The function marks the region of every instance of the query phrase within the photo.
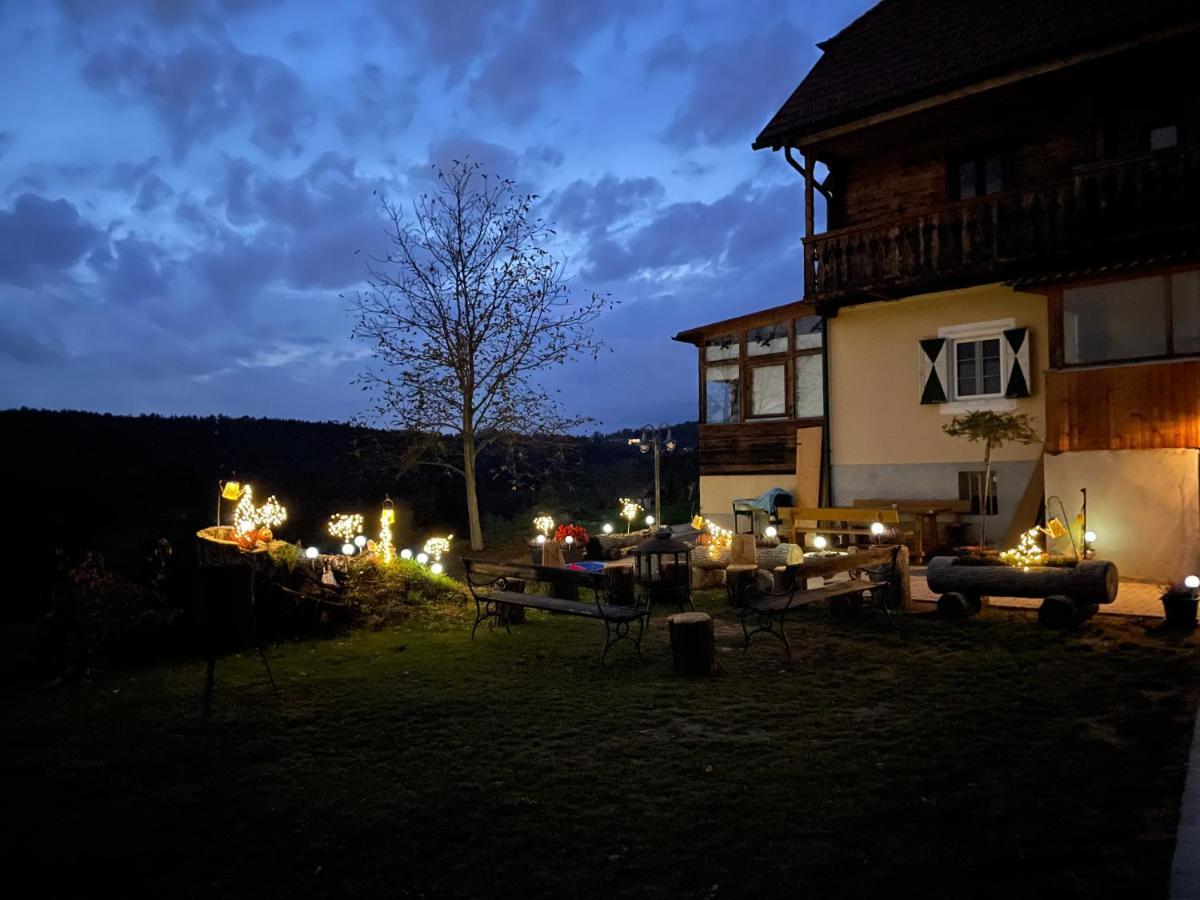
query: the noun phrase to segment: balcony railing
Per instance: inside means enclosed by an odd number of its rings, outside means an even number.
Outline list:
[[[1181,236],[1200,234],[1200,151],[1176,150],[1115,164],[1087,168],[1070,179],[1033,190],[1015,190],[948,205],[933,212],[819,234],[805,240],[805,298],[816,301],[884,297],[1031,275],[1067,266],[1104,264],[1118,261],[1113,254],[1169,252]]]

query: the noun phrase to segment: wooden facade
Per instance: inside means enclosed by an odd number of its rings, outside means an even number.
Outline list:
[[[1200,358],[1173,362],[1050,371],[1045,380],[1046,408],[1045,450],[1051,453],[1094,450],[1128,450],[1182,448],[1200,448]]]
[[[700,426],[698,460],[700,475],[753,474],[794,474],[796,462],[797,422],[785,421],[751,422]]]

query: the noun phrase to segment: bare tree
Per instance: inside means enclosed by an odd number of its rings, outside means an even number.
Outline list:
[[[412,200],[410,215],[384,199],[392,248],[384,258],[371,259],[368,288],[351,300],[356,319],[353,335],[373,346],[376,365],[357,380],[373,395],[376,414],[413,437],[409,462],[445,467],[464,478],[472,550],[484,548],[477,492],[477,461],[482,453],[524,439],[561,434],[591,419],[563,415],[553,394],[539,383],[548,371],[573,359],[598,353],[600,346],[590,326],[612,301],[594,292],[578,300],[566,281],[562,263],[543,246],[555,235],[551,227],[531,213],[535,195],[519,193],[513,181],[489,177],[477,163],[456,160],[448,170],[436,168],[437,188]],[[461,445],[461,455],[446,456],[448,437]]]

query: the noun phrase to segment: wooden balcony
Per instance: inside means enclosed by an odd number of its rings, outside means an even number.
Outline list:
[[[1068,267],[1104,265],[1145,255],[1159,255],[1194,245],[1200,230],[1200,151],[1179,149],[1117,163],[1080,169],[1071,179],[1032,190],[1015,190],[951,204],[928,213],[827,232],[805,239],[805,300],[826,303],[880,299],[1029,276]]]

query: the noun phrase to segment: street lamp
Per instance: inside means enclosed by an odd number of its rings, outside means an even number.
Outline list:
[[[667,453],[673,453],[677,447],[677,443],[669,426],[663,425],[656,428],[647,424],[643,429],[640,438],[629,438],[628,445],[637,445],[641,453],[646,453],[653,449],[654,459],[655,501],[654,517],[660,526],[665,524],[662,516],[661,499],[661,455],[664,448]]]

